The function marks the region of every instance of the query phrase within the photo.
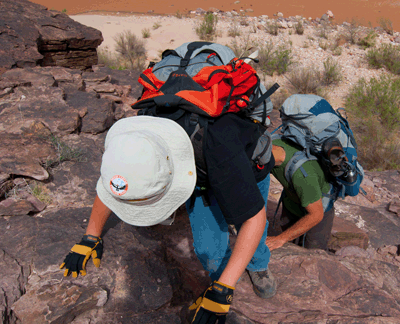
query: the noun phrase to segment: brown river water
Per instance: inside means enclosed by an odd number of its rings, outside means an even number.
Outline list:
[[[253,9],[253,11],[246,14],[253,16],[267,15],[271,17],[272,15],[279,11],[283,13],[285,17],[300,15],[307,18],[310,17],[314,18],[321,17],[327,10],[331,10],[335,16],[335,21],[339,23],[346,21],[351,21],[353,18],[364,25],[380,26],[378,21],[382,18],[389,19],[392,23],[395,31],[400,31],[400,0],[315,0],[305,0],[301,1],[291,0],[242,0],[238,1],[232,0],[117,0],[60,0],[56,1],[52,0],[30,0],[33,2],[41,4],[47,7],[48,9],[63,10],[70,15],[75,15],[81,13],[91,13],[96,14],[109,13],[147,13],[152,10],[154,14],[175,14],[178,10],[183,13],[200,8],[207,10],[210,8],[216,8],[224,11]]]

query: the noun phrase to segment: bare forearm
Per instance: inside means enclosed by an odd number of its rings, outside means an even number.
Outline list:
[[[266,211],[264,207],[260,212],[250,219],[243,223],[240,230],[231,256],[226,267],[218,281],[234,287],[250,261],[258,246],[264,231],[266,224]]]
[[[93,235],[99,237],[101,236],[103,228],[107,220],[110,216],[112,212],[109,208],[104,205],[98,197],[97,195],[96,195],[88,225],[86,232],[86,234]]]
[[[320,199],[313,203],[309,204],[306,208],[307,214],[299,220],[289,228],[279,235],[275,236],[267,237],[266,241],[266,245],[269,247],[270,251],[276,249],[304,234],[320,222],[323,218],[324,213],[323,209],[322,200]]]
[[[293,240],[304,234],[320,222],[320,219],[311,214],[307,214],[307,215],[298,220],[298,221],[289,228],[279,235],[278,236],[278,237],[286,242],[292,241]]]

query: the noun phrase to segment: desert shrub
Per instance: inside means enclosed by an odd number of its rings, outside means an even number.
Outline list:
[[[400,78],[391,76],[382,76],[378,79],[373,78],[368,82],[362,79],[350,89],[348,96],[346,98],[346,107],[351,114],[351,123],[358,146],[358,153],[360,161],[364,168],[369,170],[378,169],[376,170],[396,169],[400,169],[400,147],[399,136],[400,128],[399,124],[400,120]]]
[[[240,36],[241,34],[240,26],[239,22],[236,18],[234,19],[233,19],[228,29],[228,36],[233,37]]]
[[[147,28],[143,28],[141,32],[142,32],[142,37],[145,38],[149,38],[151,35],[150,30]]]
[[[369,66],[373,68],[377,68],[386,67],[387,70],[395,74],[400,74],[400,46],[389,44],[383,44],[378,48],[373,48],[366,54]]]
[[[245,57],[255,50],[255,46],[254,42],[253,42],[250,37],[250,33],[249,35],[248,33],[244,35],[239,37],[235,37],[227,46],[232,49],[236,57],[240,58],[241,57]]]
[[[155,30],[161,27],[162,25],[160,23],[156,22],[157,23],[154,23],[152,28],[154,29],[152,30]]]
[[[369,48],[375,46],[376,42],[377,33],[373,30],[370,30],[365,36],[360,38],[357,44],[364,49]]]
[[[324,50],[327,50],[329,46],[329,42],[325,40],[320,39],[318,43],[319,43],[319,47]]]
[[[338,62],[330,57],[324,61],[323,64],[324,69],[323,72],[322,76],[322,80],[325,85],[330,85],[338,83],[342,78],[341,66],[340,66]]]
[[[274,36],[277,36],[279,33],[279,26],[277,20],[272,20],[274,21],[267,21],[265,28],[266,32]]]
[[[343,50],[341,46],[336,46],[332,48],[332,54],[335,56],[340,56],[342,54],[342,50]]]
[[[107,47],[105,48],[97,48],[98,64],[100,64],[108,67],[112,69],[124,69],[124,67],[120,66],[117,58],[115,54],[110,52],[108,48]]]
[[[365,170],[376,170],[380,171],[400,168],[400,146],[398,140],[398,135],[387,131],[377,119],[354,116],[352,112],[349,117],[354,135],[358,146],[357,152],[358,154],[358,160]]]
[[[373,117],[380,121],[383,127],[389,130],[393,130],[397,127],[399,127],[400,119],[400,78],[389,76],[382,76],[378,79],[372,78],[368,82],[362,78],[358,82],[349,92],[348,96],[346,98],[346,106],[352,109],[357,114],[366,118]]]
[[[309,67],[300,67],[295,69],[289,74],[287,78],[292,86],[293,86],[296,93],[303,94],[320,94],[319,90],[322,84],[322,77],[320,72],[316,69]]]
[[[346,41],[352,44],[356,44],[359,36],[360,29],[360,25],[358,21],[354,19],[351,19],[353,20],[349,23],[343,25],[344,27],[345,32],[344,35],[346,39]]]
[[[218,20],[217,16],[216,16],[212,13],[207,13],[204,17],[202,22],[199,23],[195,28],[196,33],[202,41],[203,40],[213,40],[216,35],[216,28]]]
[[[393,29],[393,25],[391,20],[386,18],[380,18],[379,20],[379,24],[385,31],[387,33],[390,35],[393,35],[394,31]]]
[[[316,30],[318,38],[319,37],[327,39],[329,38],[329,33],[331,32],[332,28],[329,23],[329,22],[322,21],[319,27]]]
[[[124,32],[117,34],[114,39],[116,43],[115,48],[116,51],[119,55],[119,59],[120,65],[128,67],[131,69],[136,70],[142,71],[145,67],[145,56],[146,52],[144,44],[144,40],[139,39],[138,37],[129,30],[124,31]]]
[[[304,33],[304,27],[303,23],[301,19],[299,19],[295,24],[295,30],[296,34],[301,35],[305,34]]]
[[[260,46],[259,51],[258,60],[259,58],[259,63],[256,68],[263,73],[268,75],[272,75],[276,71],[279,75],[284,73],[288,70],[289,66],[293,64],[292,50],[289,43],[285,43],[275,46],[273,42],[266,42],[265,44]]]
[[[183,14],[179,11],[181,10],[177,10],[175,14],[175,17],[179,19],[182,19],[183,18]]]

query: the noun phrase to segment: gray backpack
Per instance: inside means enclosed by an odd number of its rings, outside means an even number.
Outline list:
[[[302,165],[306,162],[312,160],[317,160],[324,171],[331,186],[330,192],[324,195],[322,202],[325,211],[331,208],[334,202],[340,197],[343,199],[346,195],[354,196],[358,194],[360,190],[364,191],[360,186],[364,176],[364,171],[357,159],[357,147],[355,139],[347,120],[334,110],[328,102],[320,96],[307,94],[295,94],[286,99],[280,110],[282,125],[276,129],[271,133],[274,133],[281,128],[281,134],[273,134],[271,139],[281,138],[296,144],[303,149],[295,153],[285,167],[285,177],[289,184],[293,187],[292,180],[293,175],[299,168],[305,177],[308,176]],[[325,151],[326,143],[336,143],[337,146],[342,147],[344,154],[337,156],[328,157]],[[335,177],[329,170],[335,169],[337,172]],[[345,181],[351,179],[350,182]]]

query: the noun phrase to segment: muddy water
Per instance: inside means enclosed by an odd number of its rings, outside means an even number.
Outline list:
[[[300,1],[296,0],[242,0],[238,1],[234,0],[67,0],[33,0],[33,2],[41,4],[47,7],[48,9],[63,10],[72,15],[74,14],[92,12],[96,13],[104,11],[109,12],[120,12],[145,13],[152,11],[156,14],[175,14],[178,10],[182,13],[198,8],[202,8],[206,10],[213,7],[224,11],[253,9],[247,14],[253,16],[259,16],[264,14],[270,16],[279,11],[283,13],[285,17],[299,15],[312,18],[321,17],[327,10],[331,10],[335,16],[336,22],[350,21],[354,18],[366,26],[370,23],[374,26],[379,26],[378,20],[382,18],[390,19],[395,30],[400,31],[400,0],[304,0]]]

